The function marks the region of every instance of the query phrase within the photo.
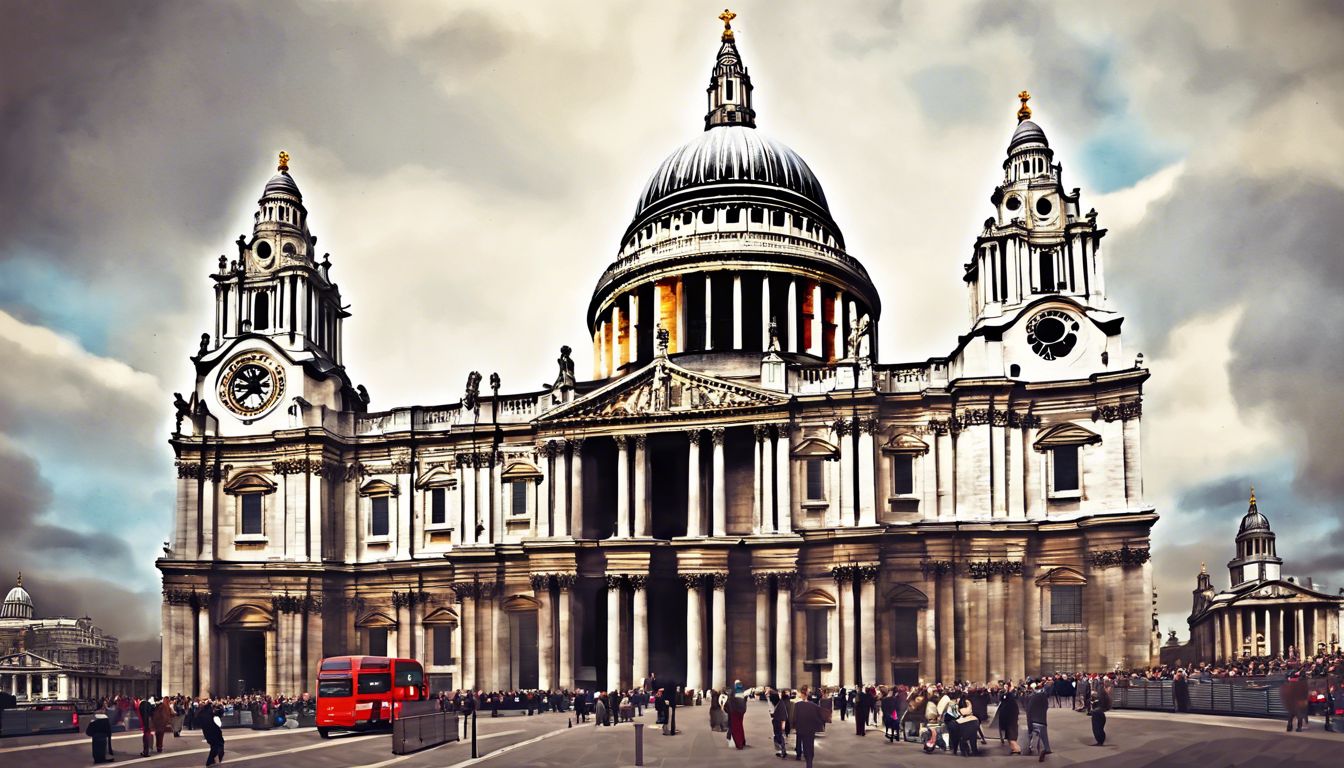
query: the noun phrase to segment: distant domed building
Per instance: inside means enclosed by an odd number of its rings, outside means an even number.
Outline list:
[[[21,572],[0,609],[0,690],[14,694],[20,701],[80,699],[90,699],[116,692],[149,692],[151,680],[124,676],[119,660],[119,640],[94,625],[91,618],[35,618],[34,600],[24,586]]]
[[[1190,640],[1186,647],[1195,660],[1211,661],[1250,656],[1287,656],[1291,647],[1302,657],[1335,650],[1339,646],[1340,612],[1344,605],[1344,589],[1329,595],[1324,584],[1316,583],[1313,579],[1282,574],[1283,561],[1277,553],[1276,538],[1265,515],[1259,511],[1257,500],[1252,489],[1248,510],[1241,519],[1235,541],[1237,554],[1228,564],[1231,588],[1216,593],[1206,566],[1201,565],[1189,620]]]
[[[879,359],[880,291],[846,241],[816,173],[796,152],[758,130],[752,80],[726,25],[710,78],[703,132],[675,150],[654,170],[586,308],[593,378],[581,378],[566,346],[552,387],[511,393],[473,373],[461,401],[374,410],[343,364],[342,327],[350,312],[317,245],[286,155],[258,201],[253,230],[212,275],[217,320],[192,361],[193,393],[178,402],[176,516],[162,570],[165,692],[302,691],[322,656],[362,653],[419,658],[433,688],[626,687],[651,675],[691,686],[836,684],[1000,679],[1049,672],[1147,665],[1154,656],[1148,535],[1157,513],[1142,497],[1141,394],[1149,372],[1122,349],[1121,318],[1106,297],[1098,215],[1083,208],[1021,93],[1020,114],[969,261],[943,256],[967,287],[968,323],[943,358],[893,363]]]

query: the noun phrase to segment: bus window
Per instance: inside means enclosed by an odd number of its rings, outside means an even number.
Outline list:
[[[351,669],[351,662],[349,658],[338,659],[324,660],[321,664],[320,671],[345,671]]]
[[[339,679],[327,679],[318,681],[318,698],[331,697],[339,698],[342,697],[348,697],[352,695],[352,687],[350,678],[343,678]]]
[[[423,676],[422,669],[419,664],[407,663],[399,663],[395,665],[396,683],[396,687],[420,687],[423,682]]]
[[[358,683],[357,692],[361,694],[375,694],[388,692],[391,688],[391,675],[386,673],[376,673],[374,674],[361,674],[358,678]]]

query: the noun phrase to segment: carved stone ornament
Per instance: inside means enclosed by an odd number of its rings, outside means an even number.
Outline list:
[[[725,434],[725,429],[722,427],[715,427],[710,430],[711,440],[714,446],[721,446],[724,444]]]
[[[1094,550],[1089,555],[1092,566],[1099,568],[1118,566],[1142,565],[1150,560],[1150,549],[1146,547],[1140,548],[1131,548],[1126,544],[1119,549],[1103,550]]]
[[[405,607],[412,607],[418,604],[425,604],[430,600],[430,596],[427,592],[415,590],[409,590],[405,591],[394,591],[392,594],[392,602],[394,606],[398,608]]]
[[[698,429],[694,429],[686,430],[686,432],[690,445],[698,447],[701,444],[702,430]]]
[[[177,475],[179,479],[201,479],[203,475],[201,463],[176,461]],[[233,465],[223,465],[213,464],[207,468],[204,474],[206,480],[218,483],[231,471]]]
[[[1117,405],[1110,405],[1100,406],[1092,412],[1092,421],[1103,420],[1107,422],[1113,422],[1117,420],[1125,421],[1142,417],[1142,403],[1141,398],[1123,402]]]
[[[625,577],[632,591],[641,591],[647,588],[647,584],[648,576],[644,574],[632,574]]]
[[[173,588],[174,589],[164,588],[163,593],[165,602],[171,605],[188,605],[194,609],[199,609],[208,605],[211,598],[211,593],[207,591],[188,590]]]
[[[936,576],[940,576],[948,574],[952,572],[954,568],[954,563],[950,560],[928,559],[921,561],[920,566],[921,572],[926,576],[932,575]]]
[[[321,596],[303,595],[291,595],[286,593],[281,595],[273,595],[271,599],[272,610],[276,613],[291,614],[316,614],[322,612],[323,602]]]
[[[764,441],[769,438],[769,426],[764,424],[753,425],[753,433],[755,440],[759,443]]]
[[[723,572],[712,572],[704,575],[708,586],[715,590],[723,590],[726,586],[728,574]]]
[[[709,376],[682,368],[660,357],[655,363],[611,386],[602,389],[590,396],[556,408],[540,420],[545,421],[609,421],[635,418],[683,416],[689,413],[749,409],[785,405],[788,398],[779,394]]]
[[[702,574],[688,573],[690,574],[679,574],[678,576],[682,583],[684,588],[688,590],[694,590],[703,586],[705,582],[704,575]]]
[[[999,560],[984,560],[982,561],[968,561],[966,565],[968,574],[974,579],[988,579],[993,576],[1018,577],[1023,576],[1024,566],[1021,561]]]
[[[879,578],[881,570],[878,564],[849,564],[835,566],[830,569],[832,577],[837,584],[841,585],[851,582],[857,583],[874,582]]]
[[[529,576],[529,583],[534,592],[544,592],[548,590],[551,582],[551,575],[547,573],[534,573]]]
[[[455,594],[458,601],[469,599],[476,599],[478,592],[477,587],[477,583],[472,581],[453,582],[450,587]]]
[[[570,572],[565,573],[556,573],[554,576],[557,586],[562,591],[572,590],[576,585],[578,578],[576,573]]]
[[[620,590],[624,582],[624,578],[620,575],[609,574],[604,577],[606,590],[611,591],[616,590]]]

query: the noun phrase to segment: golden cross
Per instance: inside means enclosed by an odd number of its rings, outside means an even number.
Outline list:
[[[1017,114],[1019,122],[1025,121],[1031,117],[1032,112],[1030,108],[1027,104],[1028,100],[1032,97],[1028,91],[1024,90],[1017,95],[1021,102],[1021,106]]]
[[[731,39],[733,36],[733,32],[731,28],[731,21],[736,18],[736,14],[725,8],[722,14],[717,17],[724,22],[724,26],[723,39]]]
[[[278,171],[287,171],[289,168],[288,164],[291,156],[285,151],[280,151],[278,158]]]

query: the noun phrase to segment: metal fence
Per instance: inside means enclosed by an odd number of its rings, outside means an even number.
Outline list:
[[[442,712],[435,712],[428,714],[408,716],[396,719],[393,724],[392,752],[401,755],[448,742],[460,740],[459,731],[459,718],[456,713]]]
[[[1236,680],[1201,681],[1196,679],[1189,680],[1190,711],[1195,713],[1226,714],[1284,719],[1288,713],[1279,697],[1283,679],[1256,678],[1245,678]],[[1173,680],[1139,680],[1129,682],[1129,686],[1117,686],[1112,691],[1112,707],[1120,709],[1132,709],[1174,711]],[[1308,680],[1308,690],[1324,690],[1326,681],[1323,677]]]

